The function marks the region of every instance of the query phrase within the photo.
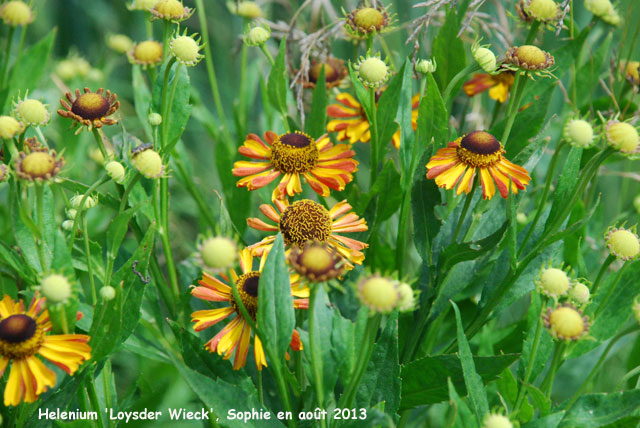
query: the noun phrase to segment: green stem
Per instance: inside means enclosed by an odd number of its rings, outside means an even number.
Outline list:
[[[551,392],[556,373],[563,360],[563,355],[566,345],[564,342],[556,342],[553,356],[551,366],[541,386],[541,389],[545,396],[550,397]]]
[[[13,36],[15,31],[15,27],[11,26],[7,37],[7,41],[5,49],[5,56],[4,61],[2,65],[2,69],[0,73],[0,86],[3,90],[6,86],[6,81],[8,66],[10,59],[11,48]]]
[[[602,279],[606,271],[616,258],[614,255],[610,254],[606,259],[602,265],[599,271],[591,289],[591,295],[595,295],[598,289]]]
[[[318,288],[322,286],[322,284],[312,284],[310,288],[308,315],[309,329],[309,339],[311,355],[311,360],[314,377],[314,382],[317,398],[318,406],[323,409],[325,405],[323,379],[322,357],[320,353],[319,345],[317,342],[317,337],[315,313],[315,307]],[[326,419],[320,419],[320,427],[326,427]]]
[[[118,213],[122,213],[127,207],[128,203],[128,198],[131,192],[135,186],[142,176],[138,171],[134,176],[127,185],[121,197],[121,201],[119,207]]]
[[[169,36],[171,29],[171,22],[166,20],[163,20],[163,51],[161,64],[162,62],[163,64],[167,56],[168,48],[168,42]]]
[[[596,319],[601,312],[605,307],[609,300],[612,296],[622,276],[622,275],[630,264],[626,263],[620,269],[617,273],[613,283],[610,286],[608,291],[606,295],[599,305],[594,314],[593,318]]]
[[[79,213],[76,215],[82,215],[82,228],[85,251],[86,260],[91,289],[91,298],[92,296],[91,304],[94,305],[97,303],[97,292],[94,279],[93,268],[91,258],[90,245],[88,231],[86,211],[81,214]]]
[[[18,47],[16,55],[15,64],[18,64],[20,61],[24,44],[25,38],[27,31],[28,24],[24,26],[23,26],[21,30],[21,33]]]
[[[161,104],[160,102],[162,119],[161,128],[161,141],[160,148],[164,150],[164,146],[166,143],[166,131],[165,133],[167,119],[168,109],[169,107],[166,101],[167,96],[170,73],[172,67],[176,60],[173,58],[166,64],[163,80],[163,84],[161,92]],[[177,80],[177,74],[174,75],[174,80]]]
[[[108,159],[107,153],[102,138],[100,130],[97,128],[92,128],[92,133],[98,145],[100,151],[103,157],[104,161],[107,161]]]
[[[379,158],[379,152],[377,118],[376,93],[376,88],[370,88],[369,90],[371,114],[371,117],[369,117],[370,127],[370,174],[370,187],[372,187],[378,174]]]
[[[179,63],[175,70],[174,77],[166,109],[166,116],[163,116],[163,120],[162,124],[163,128],[163,140],[162,149],[161,153],[164,160],[168,158],[173,148],[177,144],[178,138],[174,141],[168,141],[169,135],[168,136],[169,131],[170,117],[172,112],[173,104],[177,87],[179,80],[179,73],[182,65],[183,64]]]
[[[634,325],[622,331],[611,340],[601,355],[598,361],[580,387],[565,406],[564,410],[569,411],[577,400],[585,390],[595,375],[598,373],[601,366],[604,362],[610,351],[617,342],[623,337],[636,331],[640,328],[636,323]]]
[[[458,85],[461,80],[465,78],[470,74],[475,72],[481,70],[480,65],[475,61],[468,65],[462,70],[453,77],[446,87],[443,93],[443,98],[445,107],[451,112],[450,102],[451,103],[456,94],[453,93],[453,91]]]
[[[519,410],[525,396],[526,385],[528,384],[532,371],[540,341],[542,330],[542,317],[546,307],[546,300],[544,297],[541,303],[541,310],[537,321],[534,339],[529,359],[521,385],[518,390],[518,393],[514,407],[514,413]]]
[[[226,138],[227,144],[232,144],[231,134],[227,126],[227,122],[218,86],[217,81],[209,37],[204,0],[195,0],[197,14],[203,40],[203,47],[208,78],[214,103],[218,117],[220,121]]]
[[[537,20],[533,22],[531,26],[526,40],[525,45],[528,45],[532,44],[534,40],[540,25],[540,21],[537,21]]]
[[[104,423],[102,419],[102,409],[100,405],[96,390],[93,379],[90,377],[88,377],[86,383],[86,387],[91,405],[92,409],[98,414],[97,423],[99,428],[103,428],[105,427]]]
[[[246,126],[247,107],[246,92],[246,72],[248,60],[248,47],[244,42],[241,49],[241,57],[240,84],[238,95],[237,113],[238,125],[238,135],[244,135],[244,131]]]
[[[518,253],[518,257],[522,254],[528,241],[532,235],[539,220],[544,210],[547,201],[547,197],[549,193],[555,170],[558,160],[560,152],[564,146],[564,142],[560,142],[553,153],[548,170],[546,173],[545,184],[536,213],[528,231],[522,243]]]
[[[159,228],[159,232],[166,260],[166,267],[168,272],[170,285],[172,290],[174,299],[177,301],[180,294],[176,269],[170,241],[169,238],[169,206],[168,183],[168,178],[160,178],[160,218],[157,219],[160,226]]]
[[[200,212],[212,230],[215,230],[217,223],[211,212],[211,211],[200,192],[199,188],[195,184],[191,176],[187,172],[183,162],[178,153],[176,153],[174,160],[174,164],[176,167],[178,173],[187,187],[187,189],[198,206]]]
[[[275,65],[275,62],[273,57],[266,46],[266,44],[261,44],[260,47],[261,50],[264,54],[272,67]]]
[[[43,184],[39,183],[35,185],[36,199],[36,218],[38,234],[37,239],[38,243],[37,248],[37,252],[42,272],[43,272],[47,269],[45,256],[44,251],[45,244],[44,231],[44,205],[43,201],[44,197],[44,189]]]
[[[507,123],[501,140],[503,145],[506,145],[509,136],[520,106],[524,93],[524,88],[526,84],[528,73],[526,72],[522,76],[519,70],[516,74],[514,82],[515,91],[509,102],[507,109]]]
[[[340,400],[339,408],[351,408],[356,397],[357,391],[370,359],[373,350],[378,329],[381,319],[381,314],[375,314],[368,319],[363,338],[361,350],[358,360],[354,368],[354,372],[348,385]]]
[[[258,395],[259,401],[261,405],[264,405],[263,392],[263,388],[262,371],[258,369],[257,374],[257,385]]]
[[[83,196],[80,202],[80,207],[74,220],[72,229],[68,241],[68,246],[70,251],[72,249],[75,238],[78,225],[79,216],[85,208],[86,201],[89,196],[93,192],[100,186],[110,180],[109,176],[105,173],[101,178],[92,184],[86,191]]]
[[[472,189],[470,193],[466,195],[466,197],[464,205],[458,221],[451,241],[453,243],[455,243],[458,236],[461,230],[470,207],[475,191],[478,186],[475,182],[472,185]],[[464,235],[463,238],[464,241]]]

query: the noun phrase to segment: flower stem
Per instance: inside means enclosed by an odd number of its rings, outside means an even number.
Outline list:
[[[353,372],[351,379],[340,400],[339,408],[351,408],[356,397],[357,391],[370,359],[375,343],[376,336],[381,320],[381,314],[375,314],[368,319],[363,338],[360,355]]]
[[[44,185],[40,183],[35,184],[36,200],[36,218],[38,234],[37,241],[38,241],[37,248],[37,252],[42,272],[46,271],[46,261],[44,251],[45,244],[44,229],[44,201],[43,203],[44,195]]]
[[[544,209],[550,189],[560,152],[564,146],[564,142],[560,142],[553,154],[546,175],[545,184],[536,213],[528,231],[522,243],[517,256],[521,255],[525,248],[526,244],[532,235]]]
[[[174,141],[168,141],[169,135],[169,130],[170,118],[172,111],[175,95],[179,80],[179,75],[181,68],[182,64],[180,62],[175,69],[174,78],[170,92],[168,101],[166,109],[166,113],[163,117],[163,121],[161,125],[163,126],[163,138],[162,151],[163,159],[167,159],[178,140],[178,138]]]
[[[99,129],[95,128],[92,128],[92,133],[98,145],[100,151],[103,157],[103,158],[105,162],[108,158],[107,154],[101,134]]]
[[[370,146],[370,189],[373,185],[378,173],[379,155],[377,117],[376,94],[376,88],[370,88],[369,91],[370,99],[371,117],[368,118],[371,126]]]
[[[521,385],[519,389],[514,407],[514,412],[519,410],[525,395],[526,386],[529,381],[535,360],[540,341],[542,330],[542,316],[546,307],[546,298],[543,298],[541,304],[541,309],[537,321],[534,339],[529,359]]]
[[[540,25],[540,21],[535,20],[532,24],[531,26],[525,42],[525,45],[530,45],[534,40],[537,34]]]
[[[323,374],[322,359],[317,341],[317,329],[315,317],[315,307],[318,288],[322,286],[322,284],[313,284],[310,288],[308,315],[309,329],[309,339],[311,355],[311,360],[314,377],[314,383],[316,391],[318,405],[320,408],[324,408],[325,402],[324,397]],[[326,427],[326,419],[320,419],[320,427]]]
[[[564,410],[568,412],[587,387],[593,378],[598,372],[612,348],[622,337],[637,331],[640,327],[636,323],[630,327],[622,331],[611,340],[601,355],[598,361],[580,387],[573,396],[566,404]]]
[[[166,142],[166,127],[165,122],[168,122],[167,118],[169,106],[166,101],[168,90],[169,79],[170,75],[170,71],[172,67],[175,62],[175,58],[173,58],[166,64],[163,80],[163,84],[161,92],[161,101],[160,105],[162,118],[161,129],[161,140],[160,149],[164,149]],[[177,80],[177,74],[176,72],[174,79]]]
[[[11,26],[7,37],[7,43],[5,49],[5,56],[4,61],[2,65],[2,69],[0,73],[0,88],[4,89],[6,86],[6,81],[8,68],[8,64],[10,60],[10,57],[12,41],[15,30],[15,27]]]
[[[606,295],[599,305],[594,314],[593,319],[597,318],[606,305],[609,300],[613,294],[623,274],[626,270],[629,265],[628,263],[623,265],[617,273],[614,282],[610,286],[608,291]]]
[[[91,258],[90,246],[86,214],[86,210],[85,212],[76,214],[78,215],[82,215],[82,230],[85,249],[85,253],[88,273],[90,281],[91,291],[91,304],[94,305],[97,303],[97,292],[94,279],[93,268]]]
[[[563,360],[563,355],[566,345],[564,342],[556,342],[554,349],[554,352],[551,365],[549,370],[541,386],[541,389],[545,396],[550,397],[551,391],[556,373]]]
[[[592,293],[594,296],[598,289],[602,279],[606,271],[616,258],[614,255],[610,254],[606,259],[602,265],[593,284],[591,291],[591,295]]]
[[[99,428],[103,428],[105,427],[104,423],[102,419],[102,411],[97,394],[94,382],[92,376],[88,376],[86,382],[86,388],[92,408],[98,415],[97,419],[98,423],[97,424]]]
[[[526,84],[528,74],[525,72],[523,76],[520,71],[517,71],[514,82],[515,91],[513,95],[510,99],[507,108],[507,123],[505,127],[501,141],[503,145],[506,145],[509,136],[517,114],[519,109],[520,104],[524,94],[524,88]]]
[[[168,41],[171,28],[171,22],[166,20],[163,20],[163,47],[162,62],[163,64],[167,56],[168,48]]]
[[[451,241],[453,244],[456,240],[461,230],[470,207],[475,191],[479,184],[477,182],[472,185],[472,189],[470,193],[466,195],[466,197],[464,205],[457,224]],[[463,238],[464,240],[464,235]]]

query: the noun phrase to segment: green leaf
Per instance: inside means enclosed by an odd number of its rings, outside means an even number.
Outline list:
[[[430,356],[415,360],[403,366],[401,370],[402,386],[402,399],[400,409],[407,409],[422,405],[437,403],[447,400],[448,392],[446,385],[447,377],[463,395],[467,394],[461,361],[457,355],[444,355]],[[516,354],[509,354],[489,357],[473,357],[473,365],[484,383],[494,380],[520,356]]]
[[[425,148],[432,146],[433,150],[426,159],[427,162],[433,152],[438,148],[445,146],[449,128],[449,117],[438,85],[431,74],[427,74],[427,80],[426,91],[420,103],[417,125],[420,131],[420,137],[419,146]]]
[[[151,94],[145,81],[140,66],[134,65],[132,68],[132,84],[135,110],[139,120],[146,134],[147,138],[152,139],[153,135],[151,127],[148,120],[148,116],[150,112]],[[161,113],[161,111],[156,111],[156,113]]]
[[[540,411],[540,416],[546,416],[549,414],[551,406],[551,401],[540,389],[530,384],[525,385],[525,386],[529,395],[533,401],[534,407]]]
[[[449,395],[449,403],[453,412],[449,417],[449,422],[448,427],[456,426],[469,427],[477,427],[477,421],[466,402],[459,396],[453,383],[452,382],[451,378],[447,378],[447,384]],[[455,424],[456,420],[460,423]]]
[[[559,426],[561,428],[598,428],[614,422],[620,419],[636,414],[640,409],[640,389],[611,393],[590,394],[582,395],[566,413]]]
[[[142,206],[142,204],[139,204],[118,214],[110,223],[107,232],[107,257],[113,261],[114,261],[118,253],[118,251],[125,237],[128,230],[128,226],[131,219]]]
[[[466,58],[463,42],[458,36],[460,24],[460,19],[454,9],[448,9],[444,24],[433,42],[433,54],[437,62],[437,69],[434,74],[439,87],[446,88],[448,84],[456,74],[465,68]]]
[[[531,293],[531,301],[527,315],[527,330],[522,348],[522,356],[519,362],[518,371],[518,377],[522,380],[524,377],[526,367],[530,362],[536,330],[541,314],[542,299],[540,293],[533,291]],[[552,337],[544,331],[541,332],[535,358],[528,383],[533,384],[537,378],[543,371],[551,355],[554,345]],[[540,324],[539,328],[544,329],[544,325]]]
[[[173,147],[181,136],[184,131],[190,116],[192,107],[189,103],[190,89],[190,79],[186,67],[175,65],[170,74],[167,91],[167,103],[170,96],[175,79],[178,79],[172,106],[168,106],[171,110],[168,132],[167,147]],[[165,71],[168,62],[158,72],[158,76],[155,83],[152,96],[152,110],[155,112],[162,112],[162,89]],[[168,118],[163,118],[164,122]]]
[[[349,74],[351,82],[353,88],[357,98],[361,105],[368,119],[373,116],[373,107],[370,102],[370,95],[369,90],[365,88],[350,64],[349,65]]]
[[[46,36],[21,53],[20,61],[12,67],[9,76],[7,87],[6,98],[3,99],[2,105],[6,108],[8,104],[13,98],[19,94],[23,94],[27,90],[32,90],[38,87],[38,84],[44,75],[49,58],[51,54],[54,42],[57,32],[57,28],[53,28]]]
[[[326,131],[327,108],[328,102],[325,73],[325,67],[323,66],[317,80],[313,95],[311,110],[305,125],[305,132],[314,138],[323,135]]]
[[[245,188],[238,188],[236,185],[237,178],[230,173],[233,167],[233,158],[234,154],[226,144],[214,144],[214,148],[215,161],[217,174],[223,186],[224,192],[224,204],[229,213],[229,217],[241,237],[247,227],[246,220],[249,216],[251,205],[251,193]]]
[[[440,230],[441,226],[441,222],[438,218],[434,210],[435,207],[441,205],[441,193],[433,180],[421,179],[416,181],[413,187],[411,200],[414,228],[414,242],[420,256],[425,262],[430,263],[432,255],[430,250],[434,239]]]
[[[288,81],[285,62],[286,50],[286,37],[283,37],[279,47],[279,51],[268,78],[267,87],[268,96],[271,103],[277,111],[283,112],[287,112],[287,91]]]
[[[455,314],[457,330],[457,339],[459,352],[459,356],[461,363],[466,387],[469,392],[469,397],[472,404],[479,423],[481,423],[485,416],[489,411],[487,397],[482,378],[476,370],[470,347],[465,335],[459,310],[455,302],[451,301]]]
[[[557,428],[565,413],[564,411],[560,411],[562,412],[557,412],[547,416],[530,422],[522,426],[522,428]]]
[[[572,147],[561,170],[562,172],[559,177],[557,186],[554,192],[553,204],[545,225],[546,230],[557,219],[566,206],[567,201],[575,189],[578,183],[580,175],[580,168],[583,149],[579,147]]]
[[[372,355],[358,390],[356,402],[361,406],[365,407],[381,402],[385,402],[385,411],[392,414],[396,412],[400,404],[400,392],[401,388],[399,359],[398,354],[398,320],[397,311],[389,317],[383,330],[373,350]]]
[[[146,285],[134,271],[134,262],[136,271],[142,275],[146,275],[148,265],[155,234],[155,227],[151,226],[147,231],[138,248],[133,255],[115,274],[112,279],[112,283],[117,291],[116,298],[105,303],[103,319],[94,315],[91,331],[92,358],[98,361],[110,354],[116,347],[127,339],[137,325],[140,318],[140,309]]]
[[[380,156],[383,157],[387,150],[393,135],[398,128],[400,122],[401,132],[405,132],[406,137],[412,136],[411,120],[412,69],[407,59],[396,75],[383,92],[379,98],[377,111],[378,139],[377,143],[379,148]],[[395,122],[398,115],[398,123]],[[408,127],[405,126],[408,119]],[[401,157],[401,166],[403,161]]]
[[[258,298],[257,324],[263,335],[262,339],[265,347],[271,347],[279,361],[284,361],[284,356],[290,344],[293,330],[295,326],[295,320],[289,275],[285,259],[284,241],[282,235],[278,233],[272,248],[269,253],[259,281]]]
[[[259,427],[284,427],[272,413],[270,419],[254,420],[250,419],[245,421],[237,419],[231,419],[229,411],[233,410],[238,412],[251,411],[251,410],[269,412],[260,403],[254,386],[249,378],[237,383],[231,383],[219,378],[214,380],[188,367],[172,353],[170,353],[173,363],[178,370],[182,378],[199,398],[205,406],[211,408],[213,412],[219,419],[221,426],[234,428]]]
[[[398,191],[401,178],[396,169],[393,159],[388,159],[385,163],[382,170],[377,176],[376,180],[370,191],[363,195],[359,199],[358,212],[365,212],[371,202],[378,196],[378,204],[377,221],[381,222],[386,220],[392,216],[398,209],[402,201],[402,193]]]
[[[331,335],[326,332],[326,327],[333,324],[335,318],[340,316],[332,307],[325,290],[320,284],[315,284],[318,289],[316,292],[314,313],[314,334],[319,347],[320,360],[322,365],[323,385],[326,396],[332,396],[334,388],[338,379],[338,362],[334,355]],[[304,351],[307,355],[307,360],[311,361],[311,347],[308,343],[304,343]],[[314,379],[312,373],[309,373],[309,378]]]
[[[584,89],[599,87],[598,80],[605,64],[605,60],[609,57],[611,50],[610,48],[613,36],[611,31],[606,38],[595,52],[590,52],[586,55],[587,61],[579,67],[580,72],[576,73],[575,88],[577,88],[576,94],[578,98],[578,105],[580,106],[584,103],[592,104],[592,99],[593,91]],[[583,48],[591,51],[592,44],[585,44]]]
[[[506,401],[512,405],[514,404],[517,398],[518,388],[518,384],[514,376],[510,367],[507,367],[500,375],[496,383],[499,391],[502,397],[506,399]]]

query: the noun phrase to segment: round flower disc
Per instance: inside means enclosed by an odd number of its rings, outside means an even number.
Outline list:
[[[22,161],[21,168],[24,173],[32,177],[44,177],[53,172],[56,166],[56,160],[49,152],[32,152],[24,157]]]
[[[586,328],[582,315],[574,308],[567,306],[563,306],[553,311],[549,317],[549,323],[551,331],[561,338],[574,339],[580,337]]]
[[[287,245],[293,244],[300,246],[308,241],[313,240],[324,242],[328,239],[332,231],[332,221],[328,211],[320,204],[310,200],[306,199],[295,202],[286,208],[282,214],[279,223],[279,228]]]
[[[319,154],[315,141],[307,135],[299,132],[294,132],[281,135],[274,142],[272,146],[271,161],[276,169],[283,173],[304,173],[309,171],[317,165]]]
[[[85,119],[91,120],[100,118],[106,115],[110,108],[109,101],[104,97],[97,93],[90,92],[81,94],[73,103],[71,112]]]

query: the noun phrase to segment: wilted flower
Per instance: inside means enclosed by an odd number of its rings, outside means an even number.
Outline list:
[[[345,16],[345,29],[352,37],[363,38],[373,34],[383,32],[390,24],[390,18],[385,8],[378,6],[376,8],[368,7],[362,7],[354,10]]]
[[[325,76],[325,84],[327,89],[339,86],[348,73],[347,69],[344,65],[344,61],[333,57],[328,57],[326,60],[322,61],[315,59],[312,60],[307,74],[306,79],[302,79],[303,86],[306,88],[315,88],[322,69],[324,66]]]
[[[105,94],[103,87],[99,89],[95,92],[91,92],[86,86],[83,93],[76,89],[74,98],[70,91],[65,94],[65,99],[61,99],[60,102],[63,108],[57,111],[59,115],[74,120],[76,124],[85,126],[90,130],[93,128],[100,128],[104,125],[112,125],[117,123],[116,119],[108,118],[118,109],[120,104],[117,100],[116,94],[112,94],[108,89]],[[76,132],[79,133],[83,128],[80,126]]]
[[[325,242],[315,241],[309,241],[301,247],[293,245],[288,256],[289,263],[296,272],[313,282],[322,282],[339,277],[344,271],[346,266],[343,259],[337,252],[337,251]]]
[[[34,182],[41,182],[48,181],[56,177],[65,163],[63,156],[58,156],[55,150],[49,149],[40,145],[35,138],[30,138],[25,143],[25,151],[20,152],[15,164],[15,171],[18,176],[23,179]]]

